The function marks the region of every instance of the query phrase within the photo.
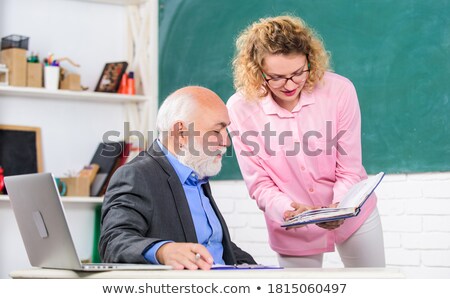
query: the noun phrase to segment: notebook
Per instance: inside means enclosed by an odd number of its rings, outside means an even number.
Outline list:
[[[171,269],[170,266],[163,265],[141,264],[100,263],[92,264],[82,264],[78,255],[66,220],[64,208],[60,199],[53,175],[49,173],[33,174],[10,176],[4,178],[10,200],[26,250],[29,260],[32,266],[37,267],[57,269],[67,269],[79,271],[133,270],[154,270]]]

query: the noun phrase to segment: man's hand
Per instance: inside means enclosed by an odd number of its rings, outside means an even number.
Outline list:
[[[156,257],[161,264],[168,265],[172,266],[175,270],[181,270],[185,269],[194,270],[200,269],[205,270],[209,270],[213,263],[213,258],[207,249],[203,245],[194,243],[166,243],[158,249],[156,253]]]

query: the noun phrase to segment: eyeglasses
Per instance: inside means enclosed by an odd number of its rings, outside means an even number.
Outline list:
[[[309,70],[304,70],[297,73],[296,73],[290,77],[276,77],[267,79],[265,74],[263,72],[263,77],[270,87],[275,88],[279,88],[285,86],[289,80],[293,81],[296,84],[300,84],[306,81],[310,70],[308,69]]]

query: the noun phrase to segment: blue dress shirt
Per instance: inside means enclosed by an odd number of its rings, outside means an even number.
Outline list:
[[[223,232],[220,222],[211,205],[208,197],[205,196],[202,187],[209,180],[205,179],[199,180],[197,174],[190,168],[179,162],[177,158],[173,155],[157,140],[158,144],[175,170],[179,178],[185,193],[193,220],[198,242],[206,247],[212,256],[215,264],[224,264],[223,258],[223,248],[222,244]],[[160,241],[149,248],[144,254],[146,260],[153,264],[159,264],[156,255],[157,250],[163,245],[171,241]]]

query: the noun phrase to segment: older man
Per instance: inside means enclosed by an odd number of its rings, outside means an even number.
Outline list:
[[[256,263],[250,255],[239,248],[232,242],[225,222],[213,199],[208,181],[209,177],[216,175],[220,171],[222,156],[230,142],[226,129],[230,122],[226,106],[217,94],[206,88],[195,86],[191,86],[177,90],[166,99],[158,112],[157,125],[159,136],[148,149],[133,160],[116,171],[111,179],[105,197],[102,209],[101,233],[99,247],[103,262],[146,263],[171,265],[175,269],[210,269],[213,264],[229,264]]]

